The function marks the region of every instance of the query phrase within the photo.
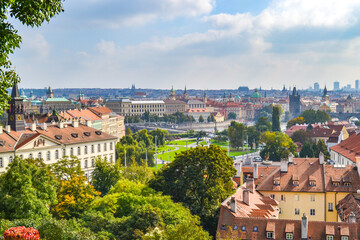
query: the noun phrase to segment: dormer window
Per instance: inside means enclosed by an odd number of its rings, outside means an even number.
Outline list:
[[[246,226],[242,226],[241,229],[241,231],[246,231]]]
[[[286,239],[288,240],[292,240],[293,238],[293,233],[286,233]]]
[[[333,186],[337,187],[340,186],[340,179],[336,177],[332,176],[332,182]]]
[[[346,187],[351,187],[351,182],[345,182],[344,185]]]
[[[299,181],[297,180],[293,180],[293,186],[299,186]]]
[[[315,187],[316,185],[316,181],[312,180],[313,181],[309,181],[309,185],[312,187]]]
[[[258,227],[256,226],[253,227],[253,232],[258,232]]]
[[[267,232],[266,234],[266,238],[269,239],[274,239],[274,233],[272,232]]]
[[[234,225],[233,229],[236,230],[238,229],[238,226],[236,225]]]
[[[274,178],[273,183],[275,186],[280,186],[280,178]]]
[[[77,138],[78,137],[78,133],[71,133],[71,135],[73,138]]]

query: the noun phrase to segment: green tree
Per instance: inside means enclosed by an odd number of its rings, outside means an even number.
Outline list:
[[[216,121],[214,116],[212,114],[208,116],[207,121],[210,122],[215,122]]]
[[[144,112],[144,113],[141,117],[142,120],[146,122],[149,122],[150,120],[150,113],[151,112],[148,111]]]
[[[281,131],[280,126],[280,118],[282,113],[282,109],[280,105],[275,105],[274,107],[273,105],[272,118],[272,131],[275,131],[279,132]]]
[[[95,163],[95,168],[92,173],[91,183],[94,187],[96,191],[100,192],[102,196],[106,195],[112,186],[114,185],[120,180],[121,176],[120,168],[118,164],[114,164],[110,163],[105,159],[98,159]]]
[[[255,126],[256,126],[256,129],[260,132],[271,131],[272,126],[271,125],[270,120],[269,122],[269,118],[265,117],[259,117],[259,118]]]
[[[279,161],[284,158],[288,158],[289,154],[291,153],[295,155],[296,154],[297,146],[291,139],[289,136],[283,133],[279,132],[265,132],[261,134],[260,142],[264,144],[266,144],[260,153],[260,154],[263,159],[265,159],[269,158],[269,160],[275,161]]]
[[[316,157],[319,157],[319,153],[322,152],[324,155],[325,161],[331,158],[330,157],[330,156],[327,146],[323,140],[319,140],[316,145],[316,149],[314,153],[315,158]]]
[[[19,82],[19,78],[13,70],[10,70],[11,66],[11,63],[8,56],[13,53],[16,48],[19,48],[22,40],[20,35],[17,34],[18,32],[8,20],[9,17],[19,20],[21,24],[33,27],[39,27],[44,21],[49,22],[51,18],[63,11],[62,0],[58,0],[38,1],[34,0],[20,1],[7,1],[0,1],[0,76],[1,88],[0,95],[0,116],[7,109],[10,96],[6,90],[12,86],[15,82]]]
[[[231,119],[235,120],[236,118],[236,113],[232,112],[229,112],[228,115],[227,119]]]
[[[245,127],[243,124],[232,121],[228,129],[229,139],[231,147],[236,148],[242,147],[243,145],[244,137]]]
[[[162,146],[165,145],[165,136],[169,134],[167,130],[163,130],[158,128],[156,129],[149,132],[149,133],[153,138],[153,142],[155,145],[155,135],[157,139],[157,144],[158,146]]]
[[[65,181],[61,181],[59,190],[57,196],[58,200],[58,204],[54,207],[53,212],[57,217],[64,218],[68,219],[73,217],[78,218],[89,208],[89,206],[96,196],[100,195],[100,192],[97,192],[91,184],[87,184],[85,176],[80,175],[74,175],[70,179]]]
[[[134,139],[139,143],[143,142],[143,143],[146,147],[150,147],[153,141],[153,137],[150,135],[148,133],[146,129],[143,129],[137,132],[133,135]]]
[[[288,121],[287,125],[287,129],[288,129],[293,126],[297,124],[299,124],[300,125],[305,123],[305,119],[303,117],[299,116],[300,117],[297,117]]]
[[[131,136],[132,134],[131,128],[126,128],[126,136]]]
[[[299,142],[303,144],[310,141],[310,137],[307,131],[303,130],[299,130],[295,131],[291,137],[291,138],[293,141],[294,142]]]
[[[252,150],[255,143],[256,148],[257,147],[258,147],[260,139],[260,133],[256,128],[255,126],[250,126],[252,127],[247,127],[246,131],[247,133],[248,138],[248,142],[251,148]]]
[[[150,169],[145,161],[144,160],[142,164],[138,164],[136,161],[132,161],[127,167],[121,167],[120,171],[122,174],[121,176],[124,178],[135,182],[144,184],[148,182],[153,176],[153,171]]]
[[[308,157],[310,158],[314,157],[314,152],[310,143],[309,142],[305,142],[299,154],[302,158]]]
[[[201,124],[202,123],[205,121],[203,116],[201,114],[198,120]]]
[[[120,143],[124,145],[137,145],[138,143],[131,135],[127,135],[125,136],[120,139]]]
[[[228,156],[225,151],[218,146],[210,145],[210,147],[196,147],[180,153],[176,156],[174,161],[164,167],[156,174],[154,179],[149,182],[150,187],[165,194],[170,195],[174,201],[183,203],[194,214],[200,216],[204,227],[214,233],[213,230],[216,229],[217,220],[217,211],[222,201],[232,193],[232,183],[231,178],[237,172],[233,166],[233,160]]]
[[[81,167],[80,160],[76,157],[73,156],[71,157],[66,156],[61,159],[56,162],[57,163],[52,164],[49,166],[52,173],[54,174],[58,181],[65,180],[69,180],[72,176],[85,174],[84,173],[81,169]]]
[[[173,202],[169,196],[164,196],[143,184],[125,179],[121,179],[105,197],[96,199],[90,206],[91,210],[84,214],[83,220],[86,226],[99,235],[111,236],[111,239],[206,239],[210,239],[208,234],[199,226],[199,221],[197,216],[192,216],[189,210],[180,204]],[[183,238],[175,233],[182,234],[184,230],[184,236],[192,236],[189,238]]]
[[[8,219],[35,218],[49,217],[49,210],[51,206],[56,204],[56,190],[57,182],[45,166],[40,160],[22,159],[16,157],[4,174],[0,175],[0,217]]]
[[[310,123],[312,124],[320,122],[323,123],[327,121],[330,121],[331,119],[328,113],[327,113],[323,111],[317,110],[317,111],[310,109],[312,110],[307,110],[303,112],[300,116],[304,118],[305,122],[305,123],[310,124]]]

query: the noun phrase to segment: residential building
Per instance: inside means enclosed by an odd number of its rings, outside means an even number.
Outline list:
[[[334,146],[330,147],[330,154],[331,160],[333,160],[334,161],[336,165],[355,165],[357,161],[358,160],[356,159],[360,157],[360,134],[353,134],[350,136],[345,140],[338,144]]]
[[[160,100],[145,100],[141,101],[137,100],[121,99],[110,99],[105,102],[105,106],[121,116],[141,116],[146,112],[162,117],[165,112],[165,105],[164,101]]]
[[[187,105],[184,101],[172,99],[166,99],[165,101],[164,99],[165,107],[165,114],[175,114],[173,113],[179,112],[184,113],[186,110]]]
[[[211,114],[209,110],[205,109],[188,109],[186,112],[187,115],[191,116],[196,120],[194,121],[199,122],[200,115],[201,116],[204,118],[204,122],[207,122],[207,119],[210,115]]]
[[[331,147],[340,143],[349,137],[349,133],[347,131],[345,126],[344,125],[332,124],[329,124],[325,125],[320,125],[308,130],[309,137],[314,141],[319,142],[317,141],[322,140],[328,145],[326,146]]]

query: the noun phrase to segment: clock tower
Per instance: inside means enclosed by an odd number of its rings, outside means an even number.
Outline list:
[[[19,92],[17,83],[15,83],[12,89],[11,98],[10,103],[9,101],[8,119],[8,123],[13,131],[24,131],[25,129],[24,115],[24,111],[23,98],[21,98]]]

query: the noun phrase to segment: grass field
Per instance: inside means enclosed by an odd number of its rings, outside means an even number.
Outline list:
[[[188,145],[196,142],[196,140],[194,139],[190,139],[192,140],[180,140],[168,142],[166,142],[166,145],[177,145],[186,146],[187,143]]]

